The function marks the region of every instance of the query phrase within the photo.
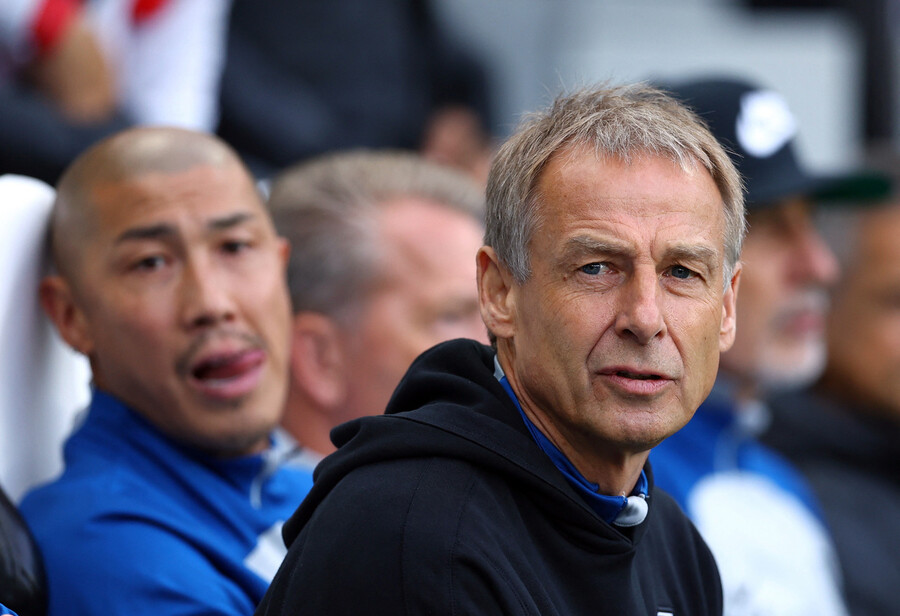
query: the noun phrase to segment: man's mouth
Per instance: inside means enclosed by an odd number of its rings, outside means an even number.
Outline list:
[[[620,371],[615,371],[614,375],[624,378],[634,379],[641,380],[662,380],[663,378],[661,375],[648,373],[640,373],[627,371],[623,370],[618,370]]]
[[[209,397],[224,399],[233,399],[250,393],[258,384],[267,354],[261,349],[254,348],[235,352],[212,353],[202,356],[189,370],[190,380],[196,388]]]
[[[600,375],[608,386],[623,395],[640,397],[655,396],[666,390],[675,379],[663,373],[624,367],[611,367],[600,371]]]
[[[818,289],[811,289],[795,295],[775,314],[774,320],[775,328],[779,336],[808,338],[821,336],[824,330],[828,301],[826,294]]]

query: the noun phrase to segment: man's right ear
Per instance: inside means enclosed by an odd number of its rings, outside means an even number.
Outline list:
[[[292,316],[291,349],[291,377],[308,397],[317,405],[324,408],[333,408],[342,403],[346,394],[346,361],[340,335],[341,330],[336,322],[328,316],[317,312],[301,311]]]
[[[478,252],[476,257],[477,267],[477,283],[480,308],[483,320],[489,331],[499,338],[512,338],[515,332],[515,304],[517,287],[510,272],[500,261],[493,248],[489,246],[483,246]]]
[[[44,311],[55,326],[61,338],[72,348],[87,357],[93,350],[93,343],[83,311],[76,302],[71,288],[67,281],[58,275],[44,277],[39,286],[39,301]]]

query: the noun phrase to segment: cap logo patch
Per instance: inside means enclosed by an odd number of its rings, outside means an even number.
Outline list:
[[[776,92],[769,90],[759,90],[747,93],[741,97],[740,110],[736,122],[736,133],[739,144],[748,153],[757,157],[768,157],[777,151],[796,134],[796,122],[784,98]]]

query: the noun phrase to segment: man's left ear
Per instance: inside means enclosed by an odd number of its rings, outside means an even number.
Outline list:
[[[280,258],[285,269],[286,270],[290,256],[291,250],[290,241],[283,237],[279,236],[276,238],[277,246],[277,250]]]
[[[58,275],[52,275],[44,278],[40,283],[38,292],[40,304],[47,316],[52,321],[61,337],[71,348],[88,357],[93,350],[93,342],[87,320],[82,310],[76,301],[73,290],[67,281]]]
[[[500,261],[493,248],[484,245],[478,252],[476,257],[477,275],[477,288],[482,319],[488,330],[498,338],[512,338],[515,332],[515,306],[516,294],[514,290],[514,281],[511,274]]]
[[[739,261],[734,267],[732,275],[723,297],[722,319],[719,337],[719,342],[720,352],[724,352],[731,348],[735,339],[737,322],[736,303],[742,269],[742,265]]]
[[[339,408],[344,401],[347,393],[350,375],[347,368],[347,358],[341,343],[341,326],[331,318],[323,314],[310,311],[301,311],[292,316],[291,369],[291,377],[299,389],[318,407],[329,411]]]

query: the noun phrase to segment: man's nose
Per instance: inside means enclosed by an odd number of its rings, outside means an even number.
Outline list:
[[[619,300],[620,304],[616,318],[615,327],[617,332],[620,336],[632,338],[641,345],[647,344],[656,337],[665,334],[666,326],[661,306],[662,292],[656,272],[639,272],[631,276],[622,289]]]
[[[183,314],[182,318],[186,328],[202,328],[233,320],[237,314],[230,290],[224,279],[209,263],[202,259],[186,262],[181,282],[181,299]]]
[[[805,284],[813,284],[827,286],[835,282],[838,276],[839,268],[836,258],[831,249],[813,226],[809,225],[799,234],[794,245],[793,268],[794,274],[797,280]]]

